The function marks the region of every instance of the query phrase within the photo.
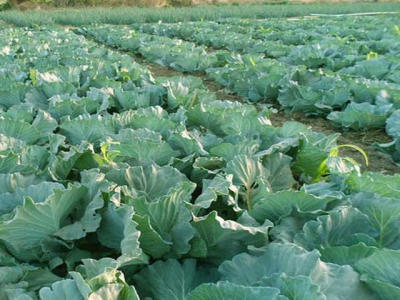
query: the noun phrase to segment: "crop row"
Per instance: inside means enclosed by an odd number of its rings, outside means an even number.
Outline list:
[[[316,33],[307,35],[325,37],[320,41],[304,38],[305,45],[285,45],[291,52],[276,59],[264,58],[265,53],[252,53],[240,54],[224,50],[210,51],[206,46],[167,37],[175,35],[198,42],[205,32],[209,37],[214,33],[214,40],[221,40],[222,28],[226,27],[231,36],[239,26],[204,22],[204,30],[202,23],[143,25],[138,29],[154,34],[150,35],[125,27],[105,26],[85,29],[83,34],[88,34],[108,45],[143,55],[147,60],[185,72],[207,72],[208,76],[243,97],[253,102],[262,102],[271,105],[279,104],[281,109],[293,112],[300,111],[310,115],[324,115],[336,125],[355,130],[365,130],[384,127],[388,118],[392,118],[387,123],[387,132],[396,138],[391,127],[397,115],[400,92],[398,85],[400,66],[397,56],[399,44],[395,42],[396,38],[396,26],[382,18],[371,18],[358,23],[373,21],[375,27],[380,23],[383,34],[377,36],[376,29],[370,26],[353,41],[349,37],[344,38],[328,33],[326,28],[344,28],[348,22],[346,18],[335,22],[324,20],[326,29],[319,29],[326,34]],[[293,26],[293,21],[282,21],[271,29],[273,35],[274,29],[279,30]],[[308,31],[301,29],[292,29],[289,36],[305,36]],[[250,45],[255,41],[263,44],[265,40],[240,39],[240,43]],[[246,28],[253,26],[260,26],[261,21],[246,22]],[[274,52],[274,45],[264,48],[264,52]],[[316,20],[303,20],[302,24],[311,24]],[[269,29],[267,21],[263,30]],[[282,45],[278,41],[277,52]],[[323,21],[319,20],[317,24],[321,25]],[[234,45],[236,40],[232,39]],[[161,34],[166,36],[153,35]]]
[[[197,77],[154,78],[146,68],[134,62],[130,56],[101,47],[67,30],[36,30],[6,29],[0,33],[8,38],[0,41],[0,106],[0,299],[58,300],[63,299],[174,299],[207,300],[230,299],[344,299],[399,299],[397,280],[399,248],[398,222],[400,177],[368,173],[362,174],[356,162],[338,157],[337,134],[326,136],[297,123],[289,122],[280,127],[272,126],[268,118],[271,111],[266,109],[257,110],[253,105],[216,100]]]

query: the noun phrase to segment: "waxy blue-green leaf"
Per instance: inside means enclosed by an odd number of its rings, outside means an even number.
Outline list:
[[[86,299],[81,293],[76,284],[74,280],[70,279],[66,279],[59,281],[55,282],[51,287],[44,287],[40,290],[39,295],[40,295],[40,299],[45,300],[82,300]]]
[[[391,105],[383,106],[383,107],[370,104],[371,103],[358,103],[352,102],[342,111],[336,111],[329,114],[327,118],[331,121],[336,125],[355,130],[367,130],[375,128],[380,128],[385,126],[385,122],[391,111]]]
[[[189,294],[189,297],[183,299],[194,300],[251,300],[255,299],[260,300],[288,300],[285,296],[280,295],[279,290],[275,288],[258,286],[254,287],[239,285],[224,281],[221,281],[215,284],[211,283],[202,284]]]
[[[114,167],[106,173],[106,179],[119,185],[120,186],[128,186],[130,196],[135,197],[145,196],[148,201],[154,201],[159,198],[168,194],[169,191],[180,186],[182,182],[189,184],[184,188],[194,189],[194,185],[190,183],[186,176],[171,166],[160,166],[153,164],[147,166],[129,167],[123,166],[120,170],[118,167]],[[128,192],[126,189],[124,192]]]
[[[134,213],[133,208],[126,205],[117,208],[114,204],[110,203],[106,212],[102,214],[102,220],[99,228],[96,232],[101,243],[107,247],[115,249],[121,253],[117,260],[121,265],[140,264],[146,262],[146,258],[143,254],[142,250],[140,247],[139,238],[142,233],[137,228],[137,223],[132,220],[132,217]]]
[[[399,250],[400,248],[400,237],[398,233],[398,228],[400,228],[400,201],[395,198],[385,198],[375,194],[367,193],[359,193],[351,199],[352,205],[369,217],[369,219],[373,227],[377,230],[378,234],[376,239],[380,248],[389,248]]]
[[[296,191],[287,190],[263,196],[265,197],[258,201],[250,212],[250,215],[254,217],[258,222],[267,219],[275,223],[277,223],[283,218],[295,213],[311,213],[323,210],[325,209],[329,199],[322,199],[302,191]]]
[[[89,259],[82,259],[83,264],[77,267],[76,272],[70,272],[71,277],[74,279],[78,288],[85,299],[94,300],[106,299],[139,300],[139,298],[134,287],[127,284],[123,273],[117,270],[119,266],[118,262],[110,258],[103,258],[99,260]]]
[[[40,183],[23,188],[18,187],[15,191],[11,193],[9,192],[1,194],[0,211],[0,215],[11,212],[16,206],[23,204],[24,197],[30,197],[35,203],[39,203],[44,201],[52,194],[54,189],[58,189],[63,190],[64,186],[58,183],[48,182],[40,182]]]
[[[165,261],[158,261],[151,265],[145,268],[139,273],[134,276],[135,286],[137,287],[139,295],[142,297],[150,297],[155,300],[190,299],[189,297],[190,291],[197,287],[200,283],[213,281],[216,279],[212,269],[200,268],[194,259],[190,259],[184,260],[182,264],[176,260],[170,259]]]
[[[229,220],[225,220],[218,215],[216,211],[213,211],[204,217],[194,217],[193,221],[191,224],[197,231],[198,236],[205,242],[207,249],[207,258],[210,260],[220,261],[231,258],[235,255],[247,250],[247,245],[253,245],[257,247],[262,247],[268,243],[268,230],[273,224],[267,220],[260,225],[256,223],[253,225],[242,225],[241,223]]]
[[[339,265],[348,265],[352,266],[356,263],[361,259],[369,256],[378,251],[378,247],[368,246],[362,243],[358,243],[360,244],[349,246],[337,246],[321,249],[319,250],[321,254],[321,260],[325,262],[333,263]]]
[[[77,184],[71,186],[65,190],[54,190],[54,193],[43,202],[35,204],[31,198],[25,198],[24,205],[16,208],[15,216],[10,220],[0,224],[0,238],[14,256],[24,261],[29,261],[39,259],[42,254],[40,243],[45,238],[50,237],[62,228],[62,224],[82,198],[86,192],[87,189]],[[25,238],[29,234],[29,239]]]
[[[226,261],[221,264],[219,268],[221,275],[221,279],[240,285],[250,286],[258,283],[264,277],[269,277],[276,273],[280,274],[283,273],[293,277],[301,275],[310,276],[319,263],[319,254],[317,250],[310,252],[294,244],[283,244],[271,243],[266,247],[266,251],[262,255],[257,257],[246,253],[237,254],[231,261]]]
[[[296,235],[294,242],[309,250],[316,249],[322,249],[334,246],[348,246],[355,245],[362,242],[370,246],[376,246],[376,242],[375,238],[378,236],[378,232],[371,224],[367,216],[354,207],[347,207],[340,210],[331,212],[327,215],[319,216],[316,221],[311,220],[304,225],[303,232]]]
[[[258,159],[251,157],[247,155],[237,155],[230,161],[227,164],[225,171],[228,174],[233,174],[233,184],[240,186],[245,186],[246,190],[250,190],[253,184],[258,177],[265,178],[266,176],[266,171],[263,167],[261,163]]]
[[[285,296],[291,300],[306,300],[310,299],[317,300],[327,300],[326,296],[320,292],[320,287],[312,282],[311,278],[303,275],[295,276],[296,277],[289,276],[284,273],[279,274],[275,274],[270,277],[264,277],[261,281],[261,285],[264,286],[274,287],[279,289],[281,294]]]
[[[162,166],[168,164],[172,158],[176,157],[180,154],[178,151],[174,151],[168,143],[164,141],[159,133],[145,129],[133,130],[129,128],[125,129],[121,129],[117,135],[113,135],[108,151],[119,151],[119,154],[115,160],[116,161],[133,161],[137,163],[143,163],[143,161],[152,161],[157,164]]]
[[[369,192],[378,194],[384,197],[393,198],[398,198],[400,195],[400,174],[388,175],[382,174],[374,172],[366,172],[360,175],[356,173],[351,174],[347,180],[350,189],[353,193],[362,192]]]
[[[144,197],[129,200],[128,205],[134,206],[135,214],[132,219],[139,224],[138,229],[142,231],[141,226],[146,226],[148,231],[150,230],[154,231],[153,235],[157,234],[162,240],[157,237],[157,244],[162,243],[161,248],[166,248],[165,245],[169,245],[171,251],[170,255],[175,256],[179,256],[185,254],[190,251],[190,246],[189,241],[195,236],[195,231],[189,222],[191,221],[191,215],[189,210],[185,206],[185,202],[190,202],[192,190],[190,185],[181,184],[177,188],[170,190],[168,194],[149,203]],[[142,249],[146,252],[154,256],[156,248],[155,239],[147,240],[151,237],[144,232],[139,239]],[[165,250],[162,256],[168,252]]]
[[[281,153],[274,153],[269,155],[268,155],[262,159],[262,163],[265,169],[268,170],[268,181],[269,185],[273,192],[277,192],[283,190],[288,190],[292,188],[296,181],[294,180],[292,172],[290,167],[292,160],[292,158],[288,156]]]
[[[81,115],[73,120],[68,117],[62,120],[60,126],[60,132],[66,137],[68,142],[74,145],[78,145],[85,141],[91,143],[95,144],[99,144],[101,140],[105,140],[104,136],[108,136],[114,133],[114,129],[111,125],[106,123],[102,117],[99,116]]]
[[[399,262],[400,252],[393,250],[380,250],[368,257],[361,259],[355,265],[355,269],[361,274],[363,274],[361,278],[367,285],[379,295],[381,299],[396,300],[400,295],[400,283],[398,275],[399,269]]]
[[[150,130],[162,134],[164,137],[168,131],[172,131],[178,127],[178,124],[170,120],[168,113],[159,106],[142,108],[134,111],[132,110],[122,113],[117,117],[119,123],[121,124],[122,128],[126,128],[139,129],[141,128]]]
[[[76,96],[62,95],[57,95],[49,98],[49,106],[48,111],[54,119],[59,120],[63,117],[69,116],[73,119],[79,117],[80,115],[91,114],[95,113],[99,109],[99,104],[96,100],[86,97],[80,98]]]
[[[51,175],[54,180],[66,180],[73,170],[81,171],[98,167],[98,163],[94,159],[93,149],[92,145],[88,145],[83,143],[78,146],[74,146],[70,147],[69,152],[61,151],[56,155],[53,154],[49,159],[50,160],[49,167],[49,171]]]
[[[22,120],[14,120],[7,118],[2,117],[0,120],[0,132],[6,136],[12,137],[26,142],[28,144],[33,144],[38,141],[41,137],[40,131],[30,124]]]

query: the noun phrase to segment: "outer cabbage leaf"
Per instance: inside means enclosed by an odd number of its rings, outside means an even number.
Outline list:
[[[379,295],[381,299],[394,300],[400,298],[400,291],[399,270],[400,252],[393,250],[382,250],[376,252],[370,256],[362,259],[358,262],[355,265],[356,270],[363,275],[360,280],[365,281],[367,285]]]
[[[279,289],[281,294],[285,296],[291,300],[306,300],[310,299],[317,300],[327,300],[326,296],[319,291],[320,287],[312,282],[310,277],[305,276],[301,275],[294,277],[288,276],[284,273],[279,274],[275,274],[270,277],[264,277],[261,282],[261,286],[267,286],[274,287]]]
[[[157,258],[167,254],[173,257],[178,257],[189,252],[191,247],[189,241],[195,236],[195,231],[189,223],[191,219],[190,211],[184,206],[185,202],[190,202],[192,190],[192,186],[184,183],[172,190],[166,195],[157,199],[156,201],[149,202],[143,197],[130,200],[128,204],[133,206],[136,214],[133,216],[133,220],[139,224],[138,228],[142,233],[139,239],[142,248],[145,252]]]
[[[171,189],[176,188],[183,182],[190,183],[186,176],[171,166],[160,166],[153,164],[146,167],[139,166],[137,167],[129,167],[125,169],[114,168],[107,172],[106,177],[108,180],[116,183],[121,186],[125,185],[129,187],[131,196],[136,197],[145,196],[147,201],[153,201],[168,194]]]
[[[80,292],[74,280],[70,279],[66,279],[64,280],[55,282],[51,287],[45,287],[40,290],[40,299],[45,300],[85,300],[84,296]]]
[[[5,135],[11,137],[24,141],[28,144],[33,144],[39,140],[41,136],[40,131],[30,124],[22,120],[14,120],[7,118],[2,117],[0,120],[0,133]]]
[[[104,258],[99,260],[87,259],[82,260],[83,264],[77,267],[76,272],[70,272],[71,277],[74,279],[81,293],[85,299],[92,300],[110,299],[133,300],[139,300],[139,298],[134,287],[127,284],[125,280],[124,275],[121,271],[118,271],[119,264],[114,260],[110,258]]]
[[[267,220],[261,225],[257,224],[253,218],[253,224],[249,224],[242,225],[238,219],[238,222],[229,220],[225,220],[219,216],[216,211],[213,211],[204,217],[195,217],[191,224],[197,231],[199,236],[202,241],[201,243],[206,246],[202,256],[206,256],[208,260],[212,261],[214,260],[218,262],[222,260],[229,259],[239,253],[247,251],[247,246],[252,245],[258,247],[264,246],[268,241],[268,230],[273,224]]]
[[[189,293],[201,283],[213,281],[214,277],[212,269],[200,268],[196,266],[196,260],[192,259],[184,260],[181,265],[177,260],[170,259],[166,261],[158,261],[151,265],[145,268],[139,273],[134,276],[135,284],[141,297],[150,297],[155,300],[191,299],[188,297]]]
[[[0,189],[1,193],[13,193],[19,188],[26,188],[32,185],[35,185],[40,183],[46,181],[46,178],[44,177],[33,174],[11,173],[13,174],[0,174]]]
[[[319,259],[319,254],[317,250],[309,252],[300,247],[293,244],[283,244],[271,243],[265,248],[265,252],[260,256],[256,257],[245,253],[240,254],[234,257],[232,261],[223,262],[220,266],[219,271],[222,276],[222,280],[227,280],[234,283],[249,286],[258,285],[272,276],[277,276],[284,273],[287,276],[298,278],[300,276],[310,277],[312,284],[320,287],[319,292],[325,295],[327,299],[355,299],[358,297],[371,300],[376,299],[375,295],[365,288],[360,280],[358,273],[348,266],[341,266],[323,263]],[[316,289],[311,287],[311,291]]]
[[[61,190],[64,189],[64,186],[58,183],[48,182],[41,182],[36,185],[32,185],[25,188],[17,188],[15,192],[9,193],[11,192],[1,194],[0,211],[0,215],[11,212],[16,206],[23,204],[24,197],[29,197],[36,203],[44,202],[48,196],[49,197],[53,192],[53,189],[57,188]]]
[[[266,219],[278,224],[281,219],[290,215],[295,212],[306,213],[324,210],[330,199],[322,199],[312,195],[307,194],[303,191],[294,191],[288,190],[268,195],[259,201],[250,212],[250,215],[254,217],[259,222]]]
[[[60,129],[61,134],[63,134],[71,144],[75,145],[79,145],[84,141],[95,144],[99,144],[105,137],[110,135],[114,133],[114,129],[111,125],[106,123],[104,119],[99,116],[80,115],[80,116],[72,120],[68,117],[61,122]]]
[[[109,147],[108,151],[118,151],[119,155],[117,156],[116,161],[128,161],[130,160],[138,162],[147,161],[152,161],[159,165],[167,165],[173,157],[177,157],[180,153],[172,149],[168,143],[163,140],[161,135],[153,131],[146,129],[133,130],[128,128],[120,130],[118,134],[112,136],[112,142]]]
[[[348,179],[347,182],[351,191],[354,193],[361,192],[369,192],[378,194],[384,197],[395,198],[400,198],[400,174],[388,175],[381,174],[374,172],[365,172],[362,174],[353,173]]]
[[[279,294],[279,290],[275,288],[267,287],[254,287],[239,285],[228,282],[222,282],[224,281],[213,284],[203,284],[190,293],[188,298],[183,298],[190,300],[255,300],[253,299],[262,300],[286,300],[289,299]]]
[[[65,190],[54,190],[54,192],[45,202],[35,203],[29,198],[25,198],[24,206],[16,208],[16,212],[14,218],[0,224],[0,238],[5,244],[10,252],[16,257],[24,261],[29,261],[39,259],[43,253],[42,252],[40,242],[44,239],[56,233],[62,226],[63,222],[86,193],[86,188],[79,185],[74,185]]]
[[[146,258],[143,254],[142,250],[140,247],[139,238],[141,234],[136,228],[138,224],[131,219],[134,213],[133,208],[126,205],[117,208],[114,204],[110,203],[106,212],[102,213],[102,220],[99,228],[96,232],[102,245],[103,245],[116,250],[121,254],[117,259],[120,265],[126,265],[142,263],[146,262]]]
[[[150,130],[156,132],[161,133],[164,137],[167,131],[171,131],[177,128],[178,124],[170,120],[168,113],[159,106],[142,108],[134,111],[131,110],[123,113],[117,116],[117,120],[123,128],[128,128],[137,129],[142,128]]]
[[[338,112],[336,111],[329,114],[327,118],[332,121],[335,125],[344,127],[352,129],[357,131],[362,130],[368,130],[368,129],[384,127],[387,118],[390,113],[391,109],[391,105],[383,106],[379,106],[373,105],[369,103],[358,103],[352,102],[342,111]]]
[[[378,248],[370,246],[367,246],[362,243],[358,243],[360,244],[349,246],[336,246],[323,249],[320,249],[321,255],[321,261],[328,262],[340,265],[349,265],[353,267],[355,263],[356,263],[361,259],[369,256],[378,251]]]
[[[293,244],[283,244],[271,243],[266,248],[265,253],[258,257],[245,253],[238,254],[230,261],[226,261],[221,264],[219,268],[221,275],[221,279],[240,285],[250,286],[258,283],[264,277],[269,277],[274,275],[283,273],[293,277],[301,275],[310,276],[319,263],[319,254],[317,250],[309,252]]]
[[[361,242],[374,246],[376,244],[375,237],[379,234],[372,226],[367,216],[363,214],[357,209],[351,207],[347,207],[337,211],[332,211],[329,215],[319,216],[316,221],[310,221],[305,224],[303,229],[304,233],[297,234],[295,238],[295,242],[300,245],[309,250],[316,249],[322,249],[334,246],[349,246],[357,244]]]
[[[369,193],[359,193],[351,199],[352,205],[369,217],[369,219],[373,227],[377,230],[378,234],[376,239],[379,247],[382,248],[388,248],[400,250],[400,238],[398,230],[400,227],[400,200],[393,198],[384,198],[378,195]]]

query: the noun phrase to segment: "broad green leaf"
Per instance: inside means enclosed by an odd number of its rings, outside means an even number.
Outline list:
[[[373,300],[377,299],[376,294],[367,287],[360,279],[360,275],[351,267],[347,265],[340,266],[333,264],[320,262],[318,266],[310,276],[313,283],[314,283],[320,287],[320,292],[324,294],[327,299],[357,299],[357,298],[369,300]]]
[[[47,110],[51,115],[52,117],[58,121],[64,117],[69,116],[73,119],[79,117],[80,115],[91,114],[95,113],[99,107],[99,103],[95,100],[88,97],[81,98],[67,95],[56,95],[49,99],[49,109]]]
[[[16,172],[18,173],[6,174],[0,174],[0,188],[1,194],[6,193],[13,193],[19,188],[26,188],[32,185],[35,185],[45,181],[46,179],[47,178],[43,177],[33,174],[26,174],[20,173]]]
[[[351,199],[353,206],[357,208],[366,215],[368,216],[373,227],[377,230],[378,234],[376,239],[380,248],[389,248],[399,250],[400,248],[400,237],[397,229],[400,228],[400,200],[393,198],[385,198],[375,194],[367,193],[359,193]]]
[[[384,299],[395,299],[392,295],[400,295],[400,281],[398,276],[399,268],[399,262],[400,252],[395,250],[380,250],[369,256],[360,260],[355,264],[355,268],[359,273],[365,275],[361,278]],[[381,296],[386,294],[385,290],[387,290],[387,298]]]
[[[54,189],[58,189],[63,190],[64,186],[58,183],[44,181],[46,182],[41,182],[35,185],[31,185],[25,188],[17,188],[14,192],[1,194],[0,211],[0,215],[11,212],[16,206],[23,204],[24,197],[30,197],[35,203],[39,203],[44,201],[52,194]]]
[[[273,192],[277,192],[283,190],[291,189],[296,181],[294,180],[290,165],[292,161],[292,158],[288,156],[281,153],[274,153],[267,156],[262,159],[262,163],[265,169],[267,169],[269,174],[268,177],[269,186],[270,186]]]
[[[394,198],[398,198],[400,195],[400,174],[386,175],[374,172],[366,172],[361,175],[354,173],[348,178],[349,187],[353,193],[362,192],[370,192],[378,194],[384,197]]]
[[[144,263],[144,259],[142,250],[140,247],[139,238],[141,233],[137,229],[137,224],[132,219],[133,213],[133,208],[126,205],[117,208],[114,204],[110,203],[107,210],[102,216],[102,220],[99,228],[96,232],[101,243],[106,246],[118,250],[122,255],[116,260],[121,264],[127,264]]]
[[[41,256],[40,243],[42,240],[55,234],[62,226],[62,224],[82,198],[86,192],[85,188],[79,185],[73,185],[65,190],[54,190],[54,193],[43,202],[35,203],[31,198],[25,198],[24,205],[16,208],[16,212],[14,218],[6,222],[0,223],[0,239],[4,241],[8,249],[18,258],[22,260],[27,261],[37,259]],[[29,235],[29,239],[25,238]]]
[[[9,118],[4,118],[0,118],[0,133],[5,135],[11,137],[24,141],[28,144],[33,144],[40,139],[41,135],[40,131],[30,124],[22,120],[13,120]]]
[[[41,140],[45,142],[49,141],[48,140],[48,136],[55,131],[58,126],[58,125],[57,121],[52,118],[49,113],[41,110],[39,110],[38,114],[37,114],[35,119],[32,124],[36,130],[39,130],[41,136]]]
[[[197,197],[195,201],[195,205],[202,208],[209,208],[212,203],[213,202],[217,201],[218,197],[228,197],[231,191],[232,185],[232,176],[228,176],[224,177],[220,175],[216,175],[212,180],[205,179],[203,182],[202,193]]]
[[[348,265],[352,266],[356,263],[361,259],[369,256],[378,251],[378,248],[370,246],[367,246],[362,243],[358,243],[360,244],[349,246],[338,246],[326,248],[320,250],[321,254],[321,259],[322,261],[336,264],[341,265]]]
[[[98,116],[81,115],[74,119],[67,118],[62,121],[60,127],[60,131],[62,135],[66,136],[68,142],[74,145],[78,145],[85,141],[91,143],[98,145],[101,141],[105,139],[105,136],[108,136],[114,133],[114,129],[111,125],[106,123],[102,117]]]
[[[85,300],[84,296],[80,292],[74,280],[68,279],[55,282],[51,287],[44,287],[40,290],[39,295],[40,295],[40,299],[45,300]]]
[[[371,103],[360,103],[352,102],[342,111],[336,111],[329,114],[327,118],[331,121],[336,125],[355,130],[368,130],[370,129],[384,127],[387,118],[390,112],[391,107],[390,105],[382,107],[370,104]]]
[[[107,285],[100,288],[96,291],[90,294],[88,300],[94,300],[113,299],[117,299],[120,293],[124,287],[122,284],[107,284]]]
[[[190,179],[200,185],[202,184],[203,180],[206,180],[215,178],[215,175],[221,172],[226,163],[223,159],[216,157],[198,157],[192,164],[193,169],[191,173]]]
[[[26,147],[26,142],[22,140],[18,139],[2,134],[0,134],[0,151],[8,150],[9,149],[13,149],[18,152],[25,147]]]
[[[315,249],[323,249],[335,246],[348,246],[355,245],[362,242],[370,246],[375,246],[376,242],[375,239],[378,233],[372,226],[367,216],[363,214],[357,209],[350,207],[346,207],[339,211],[332,212],[328,215],[319,216],[316,221],[310,221],[306,223],[303,229],[304,233],[300,233],[296,235],[295,240],[296,243],[310,250]]]
[[[160,167],[156,165],[152,165],[146,168],[140,167],[132,167],[127,169],[125,173],[125,178],[128,185],[134,189],[138,196],[145,196],[148,201],[153,201],[169,193],[170,190],[179,186],[183,182],[190,183],[186,176],[173,167],[167,166]]]
[[[256,220],[261,221],[267,219],[275,223],[279,222],[283,218],[297,212],[304,213],[314,212],[324,210],[329,200],[319,198],[310,194],[307,194],[303,191],[295,191],[287,190],[265,196],[257,202],[253,209],[250,213]]]
[[[36,269],[28,270],[22,279],[22,281],[24,281],[28,283],[29,290],[38,290],[43,287],[48,286],[59,280],[61,280],[61,278],[56,275],[46,268],[34,268]]]
[[[305,276],[301,275],[294,277],[288,276],[284,273],[279,274],[275,274],[270,277],[264,277],[261,282],[261,285],[264,286],[274,287],[279,289],[281,294],[285,296],[291,300],[306,300],[310,299],[317,300],[327,300],[326,296],[320,292],[320,288],[311,281],[310,277]]]
[[[246,253],[242,253],[236,256],[230,261],[226,261],[221,264],[219,268],[222,280],[227,280],[236,284],[250,286],[258,283],[264,277],[269,277],[276,273],[280,274],[284,273],[290,276],[295,277],[300,275],[309,276],[313,273],[314,269],[319,265],[319,254],[317,250],[309,252],[298,246],[293,244],[281,244],[271,243],[266,248],[265,253],[258,257]]]
[[[24,173],[31,172],[35,169],[34,168],[33,166],[25,165],[21,164],[21,158],[19,154],[16,154],[11,151],[5,151],[5,153],[4,154],[0,154],[0,173],[6,174],[9,173],[13,173],[22,172]]]
[[[184,205],[185,202],[189,202],[191,198],[190,195],[192,191],[190,185],[181,184],[181,186],[171,190],[168,195],[158,198],[156,201],[148,202],[143,198],[132,199],[128,204],[134,206],[135,214],[132,219],[140,225],[148,223],[142,223],[147,219],[151,227],[163,240],[167,244],[171,244],[171,249],[175,255],[182,255],[187,253],[190,249],[189,241],[194,237],[195,231],[189,223],[191,219],[190,211]],[[153,251],[151,245],[146,243],[147,236],[143,232],[143,237],[139,238],[142,249]],[[139,225],[138,229],[142,231]]]
[[[171,121],[167,112],[160,106],[155,107],[141,108],[137,110],[133,111],[132,110],[123,113],[118,116],[118,122],[121,124],[122,128],[126,128],[139,129],[141,128],[150,130],[156,132],[160,133],[164,136],[168,131],[172,131],[179,125],[172,121]]]
[[[182,264],[176,260],[170,259],[166,261],[158,261],[151,265],[145,268],[139,273],[134,276],[135,284],[141,297],[150,297],[155,300],[189,299],[187,294],[201,283],[214,279],[208,273],[208,269],[200,269],[196,265],[196,260],[192,259],[184,260]]]
[[[236,155],[232,160],[228,162],[225,171],[228,174],[233,174],[233,183],[236,185],[240,185],[244,186],[248,190],[250,190],[257,177],[265,177],[264,173],[265,171],[260,161],[249,156],[245,155]]]
[[[94,159],[93,149],[91,145],[87,145],[83,143],[77,147],[73,146],[70,148],[68,152],[61,151],[56,155],[52,155],[50,159],[49,170],[54,180],[66,180],[69,176],[73,175],[74,171],[77,170],[81,171],[98,167],[98,163]]]
[[[245,203],[247,210],[252,210],[254,204],[254,200],[252,198],[252,194],[255,189],[254,186],[256,186],[257,181],[262,181],[267,183],[264,187],[267,191],[271,191],[271,187],[269,186],[267,178],[268,172],[262,165],[260,161],[256,158],[245,155],[236,155],[232,160],[228,162],[224,173],[233,175],[233,183],[238,186],[242,186],[244,188],[243,195],[243,200]]]
[[[178,151],[174,151],[168,143],[163,140],[161,135],[153,131],[146,129],[133,130],[128,128],[120,130],[118,134],[113,136],[113,142],[118,142],[110,144],[109,151],[119,151],[119,155],[116,159],[116,161],[132,161],[141,163],[143,161],[152,161],[161,166],[168,164],[173,157],[177,157],[180,153]]]
[[[268,229],[273,225],[267,220],[261,225],[256,223],[252,225],[243,225],[238,222],[229,220],[225,220],[219,216],[216,211],[213,211],[204,217],[195,217],[191,225],[196,229],[199,236],[205,243],[207,248],[207,259],[211,261],[219,261],[232,258],[235,255],[247,251],[247,246],[252,245],[257,247],[261,247],[268,243]]]
[[[223,281],[221,281],[215,284],[209,283],[201,285],[192,292],[190,293],[188,298],[183,298],[181,299],[196,300],[255,300],[253,299],[262,300],[285,300],[289,299],[283,296],[279,295],[279,290],[275,288],[267,287],[254,287],[239,285]]]

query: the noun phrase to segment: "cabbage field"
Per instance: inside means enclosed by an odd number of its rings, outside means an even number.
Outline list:
[[[357,143],[343,144],[338,141],[342,132],[376,131],[390,141],[373,145],[392,157],[393,169],[400,161],[400,14],[263,19],[224,18],[216,21],[137,23],[126,25],[103,24],[65,27],[58,24],[17,28],[3,21],[0,28],[0,300],[94,300],[107,299],[130,300],[396,300],[400,298],[400,174],[388,175],[384,169],[376,172],[365,171],[364,166],[369,163],[368,150]],[[329,120],[336,132],[329,134],[314,131],[307,125],[289,120],[292,113]],[[277,126],[273,117],[278,112],[286,112],[287,122]],[[341,154],[346,149],[353,149],[361,159]],[[210,81],[224,93],[215,93],[209,89]],[[162,74],[152,71],[155,63],[166,71]]]

